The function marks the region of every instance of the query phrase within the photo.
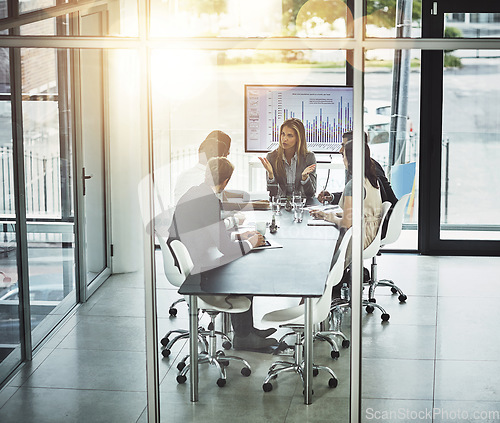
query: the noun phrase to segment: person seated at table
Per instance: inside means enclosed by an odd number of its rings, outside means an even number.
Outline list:
[[[227,157],[229,153],[230,147],[231,139],[228,135],[221,131],[212,131],[199,146],[198,151],[198,163],[194,166],[181,172],[177,178],[176,184],[174,190],[174,194],[175,202],[177,203],[181,196],[187,192],[189,188],[200,184],[205,180],[206,166],[209,159],[213,157]]]
[[[205,179],[206,167],[207,161],[213,157],[227,157],[230,153],[231,139],[229,135],[219,130],[215,130],[209,133],[198,149],[198,163],[194,166],[181,172],[178,176],[174,190],[174,197],[176,204],[183,194],[187,192],[189,188],[201,184]],[[223,212],[224,221],[228,229],[243,223],[244,219],[244,214],[224,211]],[[223,201],[231,201],[232,198],[243,198],[246,194],[242,191],[224,191],[216,195]]]
[[[280,128],[279,144],[278,148],[267,154],[266,158],[258,157],[267,172],[267,190],[271,192],[277,184],[283,196],[292,196],[293,192],[302,192],[304,196],[309,198],[314,197],[317,185],[316,166],[316,159],[313,152],[308,151],[306,142],[305,129],[303,123],[299,119],[293,118],[284,121]]]
[[[375,168],[375,173],[380,184],[382,201],[389,201],[394,207],[398,200],[389,181],[388,180],[382,167],[375,159],[371,158],[372,161]],[[331,193],[325,190],[318,193],[318,200],[323,203],[326,202],[334,204],[338,204],[340,197],[342,193]],[[345,144],[353,139],[353,131],[348,131],[343,134],[342,139],[342,145],[340,152],[342,153]],[[345,183],[347,184],[351,177],[351,175],[346,170]],[[365,144],[368,144],[368,136],[366,132],[364,134],[365,140]]]
[[[364,232],[364,249],[370,244],[376,236],[380,224],[381,218],[382,200],[380,186],[376,174],[375,166],[370,156],[369,144],[365,143],[365,158],[364,199],[363,206],[365,231]],[[338,205],[342,208],[342,213],[338,213],[331,211],[311,210],[310,214],[316,218],[326,220],[336,224],[340,231],[340,235],[336,246],[336,250],[340,245],[341,239],[346,230],[352,226],[352,176],[345,187]],[[342,153],[345,167],[350,176],[352,173],[352,141],[348,141],[344,146]],[[344,264],[344,268],[347,268],[351,262],[352,256],[350,247],[348,247]]]
[[[180,198],[176,206],[169,232],[168,244],[174,239],[178,239],[185,245],[189,252],[194,265],[191,274],[197,274],[221,266],[239,258],[250,252],[254,248],[265,244],[265,238],[255,230],[236,235],[228,232],[221,216],[222,205],[217,195],[223,191],[231,178],[234,168],[233,164],[225,157],[214,157],[207,161],[205,181],[199,185],[191,188]],[[251,306],[248,311],[243,313],[232,313],[231,317],[234,330],[233,345],[235,349],[243,349],[260,350],[277,344],[276,339],[268,338],[276,329],[259,330],[253,327],[253,311]]]

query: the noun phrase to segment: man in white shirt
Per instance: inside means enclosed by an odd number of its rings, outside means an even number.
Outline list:
[[[231,139],[228,135],[221,131],[217,130],[211,132],[201,144],[198,150],[199,160],[195,166],[184,171],[178,176],[174,192],[175,203],[192,187],[196,186],[204,182],[205,179],[206,165],[209,159],[213,157],[227,157],[230,151]]]
[[[198,150],[199,160],[195,166],[184,171],[178,176],[174,190],[174,197],[176,205],[179,200],[191,187],[199,185],[205,181],[206,167],[208,160],[214,157],[227,157],[230,151],[231,139],[227,134],[219,130],[213,130],[201,144]],[[223,211],[222,216],[227,229],[232,228],[239,224],[243,223],[245,216],[240,213],[227,212]],[[223,197],[225,193],[221,192],[217,196],[222,201],[227,200]],[[240,194],[235,195],[237,198]]]

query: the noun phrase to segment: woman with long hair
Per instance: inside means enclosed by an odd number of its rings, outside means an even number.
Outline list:
[[[266,158],[260,157],[259,158],[267,172],[267,189],[270,191],[273,185],[278,185],[283,195],[290,196],[295,192],[302,192],[305,197],[314,197],[316,190],[317,183],[316,178],[316,159],[313,152],[308,151],[306,142],[305,129],[303,123],[299,119],[291,118],[284,121],[280,128],[279,144],[278,148],[267,154]]]
[[[376,236],[380,224],[381,218],[382,200],[378,181],[375,166],[370,156],[370,150],[368,144],[364,142],[365,150],[365,157],[364,200],[363,205],[365,233],[364,234],[364,249],[370,244]],[[352,226],[352,178],[346,185],[338,205],[342,208],[342,213],[328,212],[317,210],[310,211],[310,214],[317,218],[326,220],[335,223],[342,233]],[[352,175],[352,141],[349,141],[344,145],[342,153],[345,167],[349,174]],[[348,253],[346,256],[345,267],[349,265],[351,261],[350,247]],[[338,241],[337,245],[341,244]]]

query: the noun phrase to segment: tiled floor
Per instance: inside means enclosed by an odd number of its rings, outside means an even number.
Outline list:
[[[496,336],[500,315],[498,300],[500,296],[500,258],[430,257],[401,254],[385,254],[378,259],[380,276],[393,278],[410,297],[403,305],[383,287],[377,293],[378,302],[391,314],[390,322],[382,325],[378,314],[368,315],[363,312],[363,384],[362,421],[406,422],[423,421],[500,422],[500,339]],[[143,288],[140,275],[113,275],[62,327],[0,393],[0,422],[30,423],[95,422],[146,423],[146,392]],[[338,388],[328,389],[326,374],[315,378],[313,405],[304,406],[298,376],[285,373],[275,382],[273,392],[263,393],[261,386],[268,367],[276,357],[269,354],[237,352],[252,364],[252,375],[246,379],[239,373],[240,367],[233,364],[228,368],[228,384],[222,389],[215,385],[217,374],[214,368],[200,367],[200,401],[195,404],[189,402],[189,383],[178,385],[175,379],[177,361],[187,353],[186,341],[175,346],[169,359],[160,359],[161,403],[161,422],[296,422],[347,422],[349,413],[349,349],[342,351],[339,360],[332,360],[325,343],[315,344],[315,362],[331,366],[340,380]],[[159,272],[159,326],[161,334],[172,328],[187,327],[186,304],[180,304],[178,318],[168,318],[168,306],[177,295]],[[290,300],[255,298],[255,322],[268,310],[290,304]]]

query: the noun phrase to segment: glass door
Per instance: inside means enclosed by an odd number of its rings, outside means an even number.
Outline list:
[[[426,170],[421,191],[427,220],[420,241],[421,252],[441,252],[471,254],[497,254],[500,250],[499,200],[496,193],[500,177],[495,159],[500,153],[499,135],[500,131],[500,83],[500,50],[460,50],[426,51],[422,53],[422,137],[421,164]],[[436,13],[423,22],[424,37],[480,38],[500,36],[500,19],[487,2],[440,1]]]
[[[84,276],[88,287],[109,267],[107,223],[106,170],[106,135],[105,116],[106,110],[105,103],[104,52],[100,50],[89,50],[80,50],[81,104],[81,131],[82,165],[80,169],[80,176],[82,178],[84,214],[84,256],[85,267]],[[105,26],[104,15],[100,10],[82,16],[80,22],[81,35],[88,35],[92,36],[103,35]]]

